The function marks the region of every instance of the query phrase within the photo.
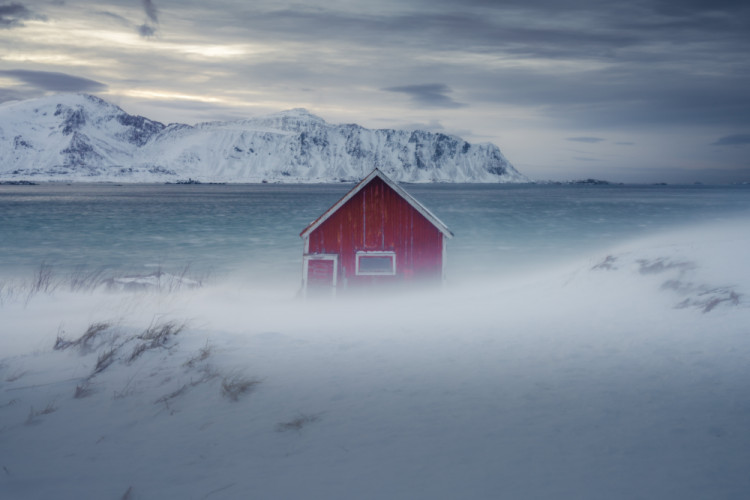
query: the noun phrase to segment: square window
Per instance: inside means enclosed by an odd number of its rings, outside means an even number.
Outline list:
[[[356,275],[395,275],[396,271],[396,261],[394,252],[389,252],[379,251],[377,252],[357,252],[356,257]]]

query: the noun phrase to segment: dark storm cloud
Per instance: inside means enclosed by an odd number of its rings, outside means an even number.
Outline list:
[[[158,11],[154,3],[150,0],[143,0],[143,7],[146,14],[150,21],[157,24],[159,23],[158,16]]]
[[[440,121],[436,120],[432,120],[428,122],[422,122],[406,123],[400,126],[399,129],[410,130],[425,130],[433,132],[442,132],[446,130],[444,126]]]
[[[628,2],[577,0],[557,1],[531,0],[488,1],[471,0],[467,2],[412,0],[396,8],[337,10],[316,6],[258,9],[249,7],[234,19],[222,18],[238,33],[251,34],[282,43],[288,41],[304,42],[313,47],[363,48],[381,56],[375,78],[397,68],[405,68],[399,79],[441,81],[449,75],[453,86],[460,87],[465,101],[532,106],[562,124],[585,126],[624,126],[628,127],[688,124],[750,125],[750,64],[747,54],[750,50],[750,3],[729,1],[689,1],[635,0]],[[411,85],[387,89],[407,94],[417,105],[448,108],[462,106],[443,91],[425,86]],[[493,61],[523,61],[529,64],[492,65]],[[477,62],[463,53],[486,58]]]
[[[561,125],[588,128],[626,127],[637,128],[667,125],[724,125],[723,130],[744,130],[750,126],[750,62],[750,2],[722,0],[700,1],[634,0],[627,2],[580,0],[474,0],[420,0],[369,2],[355,0],[334,6],[314,0],[303,4],[260,0],[252,2],[220,1],[214,3],[168,0],[129,2],[143,18],[128,26],[144,38],[156,36],[162,13],[180,11],[202,43],[229,44],[244,42],[280,47],[278,58],[249,57],[240,62],[214,58],[199,69],[244,79],[277,88],[284,83],[318,89],[340,84],[350,87],[361,83],[407,96],[414,106],[448,109],[492,105],[527,107]],[[0,19],[7,23],[10,17],[34,15],[18,2],[0,6]],[[396,82],[425,82],[446,82],[461,92],[459,101],[443,83],[392,86]],[[181,68],[185,61],[164,53],[163,67]],[[125,24],[123,10],[107,9],[105,0],[102,13]],[[125,61],[130,56],[124,50],[112,58]]]
[[[589,143],[597,143],[605,141],[605,139],[596,137],[570,137],[565,139],[568,141],[578,142]]]
[[[750,134],[735,134],[721,137],[711,145],[718,146],[728,146],[745,145],[750,144]]]
[[[382,89],[389,92],[403,93],[409,96],[414,104],[421,107],[446,108],[452,108],[465,107],[466,104],[455,101],[448,94],[452,91],[447,85],[434,83],[435,84],[423,84],[389,87]]]
[[[55,72],[23,70],[0,70],[0,75],[6,75],[17,79],[34,88],[45,91],[70,92],[88,92],[103,91],[108,86],[96,81],[63,73]]]
[[[157,29],[154,25],[159,25],[158,10],[155,4],[150,0],[142,0],[143,8],[147,18],[146,22],[136,27],[137,33],[143,38],[150,38],[156,36]]]
[[[475,50],[484,51],[501,49],[509,52],[544,55],[589,52],[596,54],[609,47],[627,45],[639,41],[635,34],[613,32],[605,30],[584,31],[578,25],[565,28],[546,23],[534,27],[535,23],[519,22],[516,15],[512,21],[506,20],[505,9],[498,8],[489,13],[468,11],[464,9],[448,10],[441,12],[433,8],[411,12],[371,14],[357,14],[319,9],[294,8],[248,13],[233,22],[241,23],[254,33],[261,33],[272,39],[316,42],[336,40],[373,44],[378,47],[396,47],[409,53],[412,49],[446,50]]]
[[[736,76],[720,68],[705,67],[701,69],[684,68],[674,61],[668,69],[655,64],[624,63],[550,74],[550,72],[520,69],[504,69],[472,74],[471,89],[463,89],[466,94],[483,101],[536,107],[561,124],[580,124],[593,127],[629,127],[675,125],[711,125],[722,124],[735,127],[750,127],[750,93],[745,89],[750,88],[750,77],[741,75]],[[738,59],[737,64],[748,66],[747,71],[750,76],[750,65]]]
[[[140,36],[146,38],[148,38],[154,36],[156,32],[156,29],[151,26],[147,24],[143,24],[139,26],[138,26],[137,30]]]
[[[300,7],[262,11],[249,11],[228,22],[240,23],[252,30],[277,39],[368,41],[378,47],[397,46],[407,50],[416,47],[444,50],[500,50],[532,56],[635,58],[664,57],[670,54],[654,54],[653,43],[693,42],[702,40],[714,43],[749,38],[745,28],[749,9],[740,3],[728,6],[737,9],[739,13],[706,7],[667,12],[658,2],[636,0],[630,4],[599,2],[543,2],[530,0],[521,2],[475,2],[459,6],[454,2],[408,2],[403,5],[411,9],[385,9],[381,12],[355,13],[344,11]],[[637,54],[628,54],[624,50],[636,47],[649,48]]]
[[[578,156],[572,158],[577,161],[590,162],[598,162],[603,161],[599,158],[589,157],[584,157]]]
[[[7,29],[17,27],[23,27],[23,20],[39,19],[43,20],[45,17],[33,12],[23,5],[18,3],[12,3],[0,5],[0,29],[4,28]]]
[[[120,15],[109,11],[95,11],[94,13],[98,15],[106,17],[117,22],[118,24],[129,27],[132,26],[132,22]]]
[[[292,8],[271,6],[265,9],[251,5],[224,9],[214,18],[207,10],[195,27],[220,29],[228,37],[261,35],[265,40],[309,42],[313,47],[335,42],[371,47],[378,50],[395,49],[406,59],[417,51],[456,51],[536,57],[611,62],[641,62],[662,63],[677,57],[686,63],[705,59],[708,52],[721,47],[724,57],[744,52],[736,43],[750,40],[748,25],[750,10],[741,3],[721,2],[722,8],[691,1],[696,6],[670,10],[661,2],[637,0],[628,3],[577,1],[548,2],[531,0],[503,2],[476,1],[458,5],[454,1],[436,2],[409,1],[392,8],[358,10],[334,9],[312,4]],[[676,50],[685,44],[696,44],[689,50]]]
[[[95,11],[94,14],[107,18],[110,20],[115,22],[120,25],[136,31],[142,38],[150,38],[156,36],[157,28],[149,24],[148,21],[139,25],[135,23],[123,16],[109,11]]]
[[[678,3],[673,0],[653,0],[654,11],[677,15],[689,15],[695,12],[723,12],[747,6],[747,2],[740,0],[682,0]]]

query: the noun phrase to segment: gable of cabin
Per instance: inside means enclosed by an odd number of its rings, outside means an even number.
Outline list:
[[[376,175],[350,198],[307,235],[306,254],[337,255],[337,282],[345,286],[386,281],[442,279],[443,267],[444,233],[381,178]],[[393,256],[395,263],[393,274],[369,274],[358,268],[358,254],[360,265],[363,258]]]

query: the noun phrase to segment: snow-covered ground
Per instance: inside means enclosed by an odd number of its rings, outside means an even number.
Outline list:
[[[294,290],[273,290],[223,283],[155,290],[37,291],[16,281],[0,291],[0,499],[233,499],[237,498],[414,499],[745,499],[750,495],[750,268],[746,262],[750,239],[750,222],[744,219],[691,228],[636,241],[565,265],[511,278],[493,276],[437,291],[305,303],[294,297]]]

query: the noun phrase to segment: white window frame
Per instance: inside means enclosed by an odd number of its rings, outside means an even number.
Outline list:
[[[355,259],[355,274],[358,276],[392,276],[396,274],[396,253],[392,251],[357,251]],[[360,257],[390,257],[392,264],[390,271],[380,272],[376,272],[360,271]]]

